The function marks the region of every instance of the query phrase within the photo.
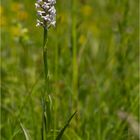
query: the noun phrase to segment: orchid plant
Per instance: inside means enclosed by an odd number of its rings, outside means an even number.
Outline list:
[[[42,107],[43,111],[42,116],[42,121],[41,134],[42,140],[47,139],[48,134],[50,133],[51,127],[51,112],[52,108],[49,84],[48,68],[47,47],[47,37],[48,29],[52,26],[54,27],[56,23],[56,10],[54,5],[56,4],[56,0],[37,0],[35,4],[35,5],[37,12],[38,17],[36,26],[39,27],[43,27],[44,31],[43,48],[43,56],[44,66],[45,82],[43,95],[42,100]],[[47,95],[46,93],[47,91]]]
[[[41,134],[42,140],[46,140],[52,134],[50,134],[52,129],[51,128],[51,117],[52,103],[50,94],[49,83],[48,69],[47,54],[47,36],[48,30],[51,26],[55,27],[56,21],[56,10],[55,8],[56,0],[37,0],[35,4],[36,10],[37,8],[37,13],[38,17],[36,26],[39,27],[43,27],[44,31],[43,49],[43,55],[44,65],[45,83],[45,89],[43,94],[42,105],[43,110],[42,117],[42,121]],[[56,129],[54,126],[53,133],[53,140],[59,140],[61,139],[63,134],[65,130],[68,126],[71,120],[74,116],[77,113],[75,112],[74,112],[68,121],[65,125],[57,135],[57,137],[55,133]],[[47,101],[46,99],[47,96]],[[46,93],[47,91],[47,95]]]
[[[47,57],[47,37],[48,29],[52,26],[54,27],[56,23],[56,10],[55,8],[56,0],[37,0],[35,4],[35,5],[37,12],[38,17],[36,26],[39,27],[40,27],[40,26],[44,28],[44,34],[43,49],[43,54],[44,64],[45,78],[47,84],[48,82],[48,72]]]

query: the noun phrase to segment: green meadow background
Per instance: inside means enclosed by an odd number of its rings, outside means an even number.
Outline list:
[[[52,108],[50,112],[46,112],[51,116],[48,123],[52,122],[47,140],[55,140],[55,137],[65,125],[72,114],[77,111],[63,135],[62,140],[139,140],[139,104],[139,67],[138,63],[139,55],[139,0],[134,0],[56,0],[57,18],[56,28],[50,28],[48,32],[48,63],[51,95],[51,104]],[[44,68],[42,54],[43,29],[40,27],[36,27],[36,22],[37,16],[34,3],[37,2],[34,0],[2,0],[0,5],[1,47],[1,102],[0,106],[1,114],[1,122],[0,126],[1,134],[1,140],[41,140],[42,106],[41,101],[43,89],[43,84],[44,80],[43,75]],[[26,133],[30,138],[26,137]],[[72,9],[75,9],[74,13]]]

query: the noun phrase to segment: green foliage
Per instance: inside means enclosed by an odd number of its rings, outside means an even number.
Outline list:
[[[22,124],[21,122],[20,125],[22,129],[23,133],[25,137],[25,140],[30,140],[29,136],[27,131]]]
[[[56,140],[61,140],[64,133],[66,129],[69,125],[70,122],[76,113],[75,111],[74,114],[73,114],[65,125],[64,127],[59,133],[56,138]]]
[[[22,1],[16,0],[1,1],[0,11],[1,41],[1,102],[0,106],[1,116],[1,122],[0,126],[1,136],[1,140],[23,140],[27,139],[40,140],[55,140],[58,138],[64,140],[138,140],[139,114],[139,33],[139,25],[138,21],[139,15],[138,0],[133,1],[129,0],[114,0],[110,1],[100,0],[58,0],[56,5],[57,7],[57,27],[48,29],[48,40],[46,45],[47,49],[47,53],[44,52],[45,58],[43,62],[43,29],[35,27],[36,21],[36,13],[34,4],[35,0],[33,1],[26,0]],[[44,85],[44,67],[46,74],[46,82]],[[78,110],[75,116],[70,117],[75,110]],[[66,129],[69,124],[72,117],[71,125]],[[65,125],[65,120],[68,120]]]

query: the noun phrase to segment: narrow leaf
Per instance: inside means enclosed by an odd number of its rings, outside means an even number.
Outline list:
[[[22,124],[21,122],[20,124],[21,128],[24,134],[26,140],[30,140],[29,135],[27,131]]]
[[[56,140],[61,140],[62,137],[64,133],[70,122],[75,115],[77,111],[73,113],[73,114],[67,122],[66,124],[62,129],[56,138]]]

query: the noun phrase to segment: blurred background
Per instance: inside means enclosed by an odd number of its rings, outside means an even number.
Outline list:
[[[55,109],[52,110],[53,119],[56,120],[56,130],[62,128],[74,110],[78,111],[76,117],[72,120],[70,125],[64,134],[63,139],[66,140],[138,140],[139,134],[139,67],[138,63],[139,55],[139,25],[138,21],[139,15],[138,0],[76,0],[73,2],[70,0],[57,0],[56,8],[57,10],[57,23],[55,28],[50,28],[48,35],[48,63],[52,100],[52,104],[55,104]],[[43,36],[43,29],[36,26],[37,15],[35,8],[35,0],[1,0],[0,8],[1,46],[1,123],[0,127],[2,140],[22,140],[24,137],[19,124],[21,121],[33,140],[37,140],[41,139],[40,129],[41,127],[41,116],[42,112],[41,103],[41,96],[43,80],[42,44]],[[73,17],[75,17],[75,28],[73,28]],[[76,47],[76,52],[74,56],[74,47]],[[71,10],[75,7],[75,13]],[[76,36],[74,37],[73,32]]]

